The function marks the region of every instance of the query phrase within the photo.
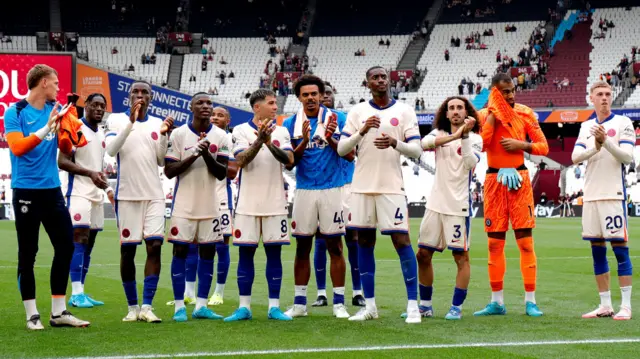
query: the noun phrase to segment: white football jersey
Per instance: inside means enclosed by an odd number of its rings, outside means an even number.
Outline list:
[[[284,215],[288,214],[284,187],[283,166],[272,154],[265,144],[263,145],[256,156],[245,168],[240,169],[238,173],[239,183],[238,194],[235,213],[244,215],[259,216],[265,216]],[[257,127],[250,121],[237,126],[233,130],[233,151],[234,156],[250,147],[257,138]],[[289,133],[284,127],[277,126],[271,136],[272,143],[284,150],[292,150]]]
[[[384,133],[400,141],[409,142],[413,140],[421,140],[415,111],[409,105],[392,100],[391,104],[383,109],[375,105],[372,101],[359,103],[349,111],[346,124],[342,131],[342,136],[350,136],[360,131],[367,119],[377,114],[380,118],[380,128],[371,128],[357,146],[357,159],[351,187],[352,193],[395,194],[404,194],[404,186],[399,152],[392,148],[380,149],[375,147],[374,140]]]
[[[203,219],[219,217],[219,206],[220,200],[217,193],[217,187],[219,183],[226,183],[226,179],[222,181],[217,180],[209,171],[203,158],[199,157],[187,170],[177,176],[173,194],[172,215],[177,217],[189,219]],[[167,161],[180,161],[190,156],[200,140],[200,135],[193,127],[191,121],[172,132],[168,151],[166,157]],[[210,143],[209,150],[213,158],[228,158],[229,145],[225,131],[211,124],[206,132],[206,138]]]
[[[464,164],[462,154],[462,140],[458,139],[443,145],[435,148],[436,172],[433,186],[426,205],[427,209],[446,215],[463,216],[465,217],[470,215],[471,194],[470,187],[474,168]],[[482,151],[483,141],[480,135],[473,133],[469,133],[468,141],[470,141],[471,149],[475,158],[475,164],[480,160]],[[435,129],[428,136],[436,137],[450,135],[444,131]]]
[[[583,201],[609,200],[625,200],[624,165],[602,146],[600,151],[587,160]],[[612,114],[601,124],[604,128],[607,136],[606,140],[632,154],[636,141],[635,131],[631,120],[627,117]],[[595,147],[595,139],[590,132],[591,128],[597,124],[597,119],[593,118],[583,122],[575,146],[574,150],[580,147],[587,150]]]
[[[118,176],[115,194],[117,200],[164,200],[163,188],[161,183],[159,166],[163,166],[168,142],[167,136],[160,135],[161,126],[163,121],[159,118],[147,114],[145,120],[135,122],[124,144],[116,155],[118,167]],[[129,113],[114,113],[108,117],[106,139],[107,145],[126,127],[129,120]]]
[[[220,205],[220,208],[227,208],[232,211],[233,207],[233,195],[231,185],[232,187],[232,181],[228,178],[222,181],[218,181],[216,185],[216,191]],[[231,148],[232,142],[232,136],[229,132],[226,135],[227,142]],[[229,161],[236,161],[230,149],[229,154]]]
[[[79,148],[74,148],[73,161],[79,166],[86,169],[97,172],[103,172],[103,164],[106,147],[104,129],[99,126],[95,132],[87,124],[86,120],[82,117],[83,123],[81,130],[87,141],[87,145]],[[66,197],[72,196],[77,196],[82,197],[94,202],[103,202],[104,191],[95,186],[90,177],[75,175],[61,171],[61,188]]]

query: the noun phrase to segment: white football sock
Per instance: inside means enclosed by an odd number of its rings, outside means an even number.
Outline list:
[[[188,282],[187,280],[185,290],[185,297],[194,298],[195,296],[195,290],[196,282]]]
[[[327,296],[326,289],[321,289],[323,290],[318,290],[318,294],[316,295],[321,296],[327,297],[325,296]]]
[[[375,297],[371,298],[365,298],[366,306],[366,310],[373,312],[377,311],[377,305],[376,307]]]
[[[177,313],[181,308],[185,308],[184,300],[175,300],[175,308],[174,312]]]
[[[144,304],[141,306],[141,310],[150,310],[148,311],[152,310],[152,306],[148,304]]]
[[[599,293],[601,301],[601,305],[607,307],[612,308],[611,293],[610,291],[605,291],[607,292],[601,292]]]
[[[503,290],[499,290],[501,291],[492,292],[491,301],[492,302],[496,302],[500,305],[504,305],[504,297]]]
[[[621,291],[622,299],[621,305],[630,309],[631,307],[631,300],[632,286],[626,286],[624,287],[620,287]]]
[[[244,307],[248,309],[252,308],[251,307],[251,296],[240,296],[239,299],[239,306],[240,308]]]
[[[275,299],[269,298],[269,309],[273,308],[274,307],[279,308],[279,299]]]
[[[363,294],[362,290],[353,290],[352,297],[354,297],[358,295],[363,295]]]
[[[535,304],[536,304],[535,295],[535,291],[530,291],[532,292],[525,292],[525,302],[531,302]]]
[[[196,308],[194,309],[198,310],[203,307],[206,307],[208,302],[208,300],[207,298],[203,298],[197,297],[196,300]]]
[[[31,316],[39,314],[39,313],[36,306],[36,301],[37,300],[33,299],[31,300],[27,300],[23,301],[24,306],[26,313],[26,317],[28,321],[31,317]]]
[[[294,288],[294,296],[296,297],[301,296],[306,298],[307,294],[307,286],[302,286],[296,285]]]
[[[214,292],[216,294],[220,294],[218,295],[223,296],[225,284],[216,283],[216,286]]]
[[[418,310],[418,301],[416,300],[408,300],[407,309],[407,311],[412,310]]]
[[[53,316],[57,316],[61,315],[62,312],[66,310],[66,300],[65,296],[52,296],[52,309],[51,313]]]
[[[83,293],[83,286],[81,282],[72,282],[72,295],[78,295]]]
[[[427,307],[432,306],[432,301],[430,300],[420,300],[420,306],[424,306]]]
[[[333,290],[334,295],[336,294],[344,296],[345,291],[345,287],[334,287]]]

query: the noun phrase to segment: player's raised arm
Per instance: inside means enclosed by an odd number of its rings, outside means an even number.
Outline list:
[[[50,114],[47,124],[35,132],[26,137],[23,135],[15,106],[8,109],[5,114],[5,125],[7,142],[11,151],[14,155],[19,157],[29,152],[39,145],[43,140],[50,133],[55,122],[60,116],[58,109],[60,106],[58,102],[56,102]]]
[[[475,120],[469,118],[465,120],[465,124],[463,127],[463,133],[461,137],[461,153],[465,170],[470,170],[474,168],[481,159],[481,155],[483,143],[481,137],[471,132],[475,124]]]
[[[482,119],[478,119],[482,125],[481,135],[483,140],[483,149],[488,148],[492,141],[494,133],[496,120],[494,115],[492,113],[488,113],[484,121]],[[480,110],[479,114],[483,112]]]
[[[98,188],[103,189],[107,189],[109,186],[106,177],[103,172],[92,171],[81,166],[77,164],[72,160],[71,156],[67,155],[60,151],[58,158],[58,166],[60,169],[72,174],[81,176],[90,177],[92,181]]]
[[[587,160],[599,152],[601,146],[595,146],[588,148],[588,138],[592,137],[587,128],[586,123],[582,123],[579,135],[574,147],[572,154],[572,161],[574,164],[578,164]]]
[[[362,128],[358,128],[358,119],[355,113],[357,111],[350,111],[347,116],[346,124],[343,129],[337,149],[338,154],[343,157],[347,156],[351,152],[352,152],[366,134],[371,128],[380,128],[380,119],[376,116],[372,116],[366,120]]]
[[[105,140],[106,144],[106,151],[111,157],[115,157],[124,144],[131,131],[136,120],[142,116],[142,109],[144,105],[144,100],[140,99],[133,104],[130,111],[129,120],[123,129],[119,129],[115,123],[111,120],[109,120],[108,129]]]
[[[601,129],[605,141],[602,141],[602,147],[611,153],[617,160],[626,165],[630,164],[633,160],[633,150],[635,146],[635,140],[636,142],[635,134],[631,120],[626,118],[620,129],[620,138],[617,144],[608,136],[604,135],[604,128]]]
[[[174,119],[169,116],[163,122],[161,126],[160,133],[161,135],[159,141],[157,141],[157,150],[156,154],[157,162],[158,166],[162,167],[165,163],[165,155],[167,154],[168,146],[168,141],[170,133],[174,123]]]
[[[527,134],[531,141],[528,146],[525,147],[524,151],[529,153],[533,155],[546,156],[549,151],[548,143],[544,134],[540,127],[539,123],[532,111],[527,114],[527,119],[525,123]]]
[[[258,129],[256,140],[250,145],[240,130],[233,129],[233,133],[234,143],[233,152],[239,168],[244,168],[250,164],[256,156],[260,150],[261,146],[265,143],[268,136],[265,130],[267,129],[263,125],[267,123],[266,120]],[[268,121],[270,127],[272,121]]]
[[[292,170],[299,162],[303,158],[304,152],[310,141],[310,124],[309,120],[305,120],[303,123],[302,133],[303,137],[295,148],[293,152],[294,158],[294,163],[285,167],[289,170]],[[288,130],[291,136],[291,129],[294,126],[292,118],[288,118],[283,122],[283,127]]]

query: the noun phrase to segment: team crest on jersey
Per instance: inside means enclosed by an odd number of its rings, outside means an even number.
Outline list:
[[[21,212],[24,214],[26,214],[29,210],[27,206],[26,205],[22,205],[24,206],[21,206]]]
[[[178,235],[179,231],[179,229],[178,228],[174,226],[174,227],[171,228],[171,235],[175,236]]]
[[[394,117],[394,118],[391,119],[390,122],[393,127],[394,125],[394,127],[399,125],[399,121],[398,119]]]
[[[151,138],[155,141],[158,140],[158,134],[156,132],[152,132],[151,134]]]
[[[457,152],[458,155],[462,156],[461,147],[458,147]]]
[[[124,238],[128,238],[130,235],[130,230],[126,228],[122,230],[122,237]]]
[[[291,224],[291,228],[295,230],[296,226],[296,222],[294,221],[292,221]]]
[[[56,134],[57,133],[53,132],[46,135],[44,139],[47,141],[51,141],[55,139]]]
[[[209,151],[212,153],[216,153],[218,151],[218,147],[214,144],[211,144],[209,147]]]
[[[613,129],[609,129],[607,132],[607,135],[610,137],[614,137],[616,134],[616,130],[612,128]]]
[[[103,149],[106,148],[106,144],[105,141],[102,141],[102,147]]]
[[[76,213],[73,218],[74,218],[75,221],[80,221],[82,217],[81,214],[77,213]]]
[[[490,219],[486,219],[485,221],[485,225],[488,227],[490,227],[492,223]]]
[[[241,236],[241,231],[238,229],[237,228],[234,232],[234,237],[236,238],[240,238]]]
[[[272,142],[276,147],[280,147],[280,142],[277,140],[273,140]]]

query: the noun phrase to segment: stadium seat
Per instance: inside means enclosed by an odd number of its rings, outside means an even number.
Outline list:
[[[0,42],[0,51],[5,51],[9,52],[18,51],[37,51],[37,41],[35,36],[11,36],[11,42]]]

